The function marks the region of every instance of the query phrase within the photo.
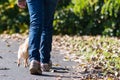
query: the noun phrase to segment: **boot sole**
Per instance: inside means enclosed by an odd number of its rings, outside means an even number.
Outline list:
[[[42,75],[42,71],[38,70],[34,68],[31,68],[30,70],[30,74],[37,75]]]

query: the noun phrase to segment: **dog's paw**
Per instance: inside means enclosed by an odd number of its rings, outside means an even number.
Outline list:
[[[28,64],[24,64],[25,69],[26,68],[30,66]]]
[[[18,68],[20,65],[20,58],[18,58],[17,63]]]
[[[20,65],[18,62],[17,66],[19,67]]]

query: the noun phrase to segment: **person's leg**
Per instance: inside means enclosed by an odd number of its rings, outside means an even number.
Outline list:
[[[30,22],[29,37],[29,57],[30,61],[33,60],[41,61],[40,60],[40,55],[39,51],[40,43],[40,38],[42,30],[44,19],[44,5],[43,7],[44,0],[27,0],[27,3],[30,16]]]
[[[29,45],[28,43],[29,48],[28,49],[29,53],[30,67],[30,73],[33,74],[39,74],[43,73],[41,71],[39,61],[40,63],[40,52],[39,54],[40,41],[41,39],[40,38],[41,34],[44,21],[44,16],[43,18],[44,14],[44,8],[43,4],[44,0],[26,0],[27,2],[29,12],[30,16],[30,22],[29,37]]]
[[[45,1],[44,4],[44,13],[45,11],[44,20],[43,31],[42,32],[41,39],[40,52],[41,62],[44,63],[49,63],[50,59],[50,54],[52,46],[52,35],[53,23],[55,8],[56,8],[57,0],[43,0]]]

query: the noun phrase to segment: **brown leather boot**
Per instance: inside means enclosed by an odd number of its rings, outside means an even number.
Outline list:
[[[30,62],[30,66],[29,70],[31,74],[36,75],[41,75],[42,73],[41,67],[39,62],[35,60],[33,60]]]

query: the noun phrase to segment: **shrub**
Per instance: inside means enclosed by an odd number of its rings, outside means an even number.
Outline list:
[[[115,36],[119,36],[120,34],[120,19],[119,21],[120,13],[120,0],[59,0],[59,2],[56,10],[54,24],[54,34],[63,34],[76,35],[74,34],[83,35],[104,35]],[[17,32],[22,33],[27,31],[29,24],[29,19],[27,7],[25,10],[18,8],[15,1],[13,0],[2,0],[0,3],[0,23],[1,21],[0,28],[0,33],[4,32],[5,31],[8,33],[12,33]]]
[[[21,33],[25,31],[26,28],[27,30],[27,24],[29,20],[28,13],[21,9],[17,7],[17,6],[14,0],[2,0],[0,3],[0,12],[1,10],[0,15],[1,13],[0,18],[0,23],[1,21],[0,28],[1,26],[0,33],[1,33],[5,31],[7,33],[11,33],[9,34],[17,32],[21,32]]]

